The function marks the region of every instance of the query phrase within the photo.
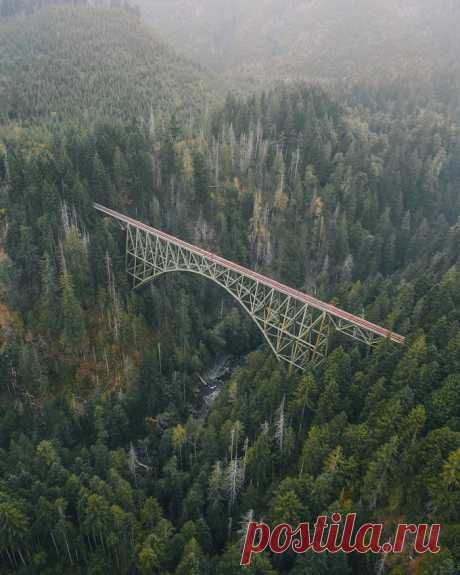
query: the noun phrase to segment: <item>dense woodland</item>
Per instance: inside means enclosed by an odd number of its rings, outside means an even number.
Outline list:
[[[197,65],[180,56],[172,49],[165,45],[136,17],[120,9],[99,9],[81,6],[51,6],[36,10],[29,17],[0,18],[0,119],[14,119],[18,122],[26,123],[39,118],[49,122],[60,123],[79,118],[89,125],[95,117],[122,118],[127,122],[133,117],[147,117],[151,110],[158,112],[173,109],[188,120],[200,109],[204,108],[206,100],[214,91],[213,79]]]
[[[199,110],[195,91],[184,89],[181,97],[195,112],[189,116],[166,95],[164,104],[155,106],[155,93],[139,96],[129,80],[123,85],[130,103],[108,90],[102,107],[65,96],[61,73],[72,78],[86,47],[79,47],[58,66],[38,74],[37,99],[29,95],[4,106],[0,137],[0,573],[29,575],[106,574],[233,575],[240,572],[241,541],[247,521],[264,518],[268,523],[314,521],[319,513],[355,511],[359,521],[383,522],[389,535],[399,522],[442,522],[441,554],[414,558],[410,545],[402,556],[259,555],[245,571],[256,575],[457,574],[460,566],[460,139],[456,96],[447,82],[428,87],[401,80],[380,91],[364,84],[335,90],[301,84],[282,85],[255,96],[229,96]],[[404,348],[383,341],[373,350],[334,335],[328,360],[314,371],[290,372],[275,360],[248,317],[217,286],[186,274],[167,275],[134,292],[124,269],[124,235],[117,225],[91,209],[96,200],[406,335]],[[216,399],[206,407],[204,378],[221,356],[236,357],[238,365]],[[50,32],[23,45],[13,33],[0,36],[19,62],[11,72],[4,60],[0,68],[31,87],[24,46],[45,46]],[[34,13],[21,27],[14,18],[4,26],[25,30],[28,25],[45,30],[48,16],[75,19],[85,29],[83,8],[61,8]],[[53,44],[53,51],[70,44],[67,36]],[[122,48],[113,57],[114,66],[127,54]],[[101,83],[113,75],[113,68],[104,68]],[[125,64],[121,72],[136,74],[136,67]],[[86,23],[96,29],[95,11]],[[58,104],[58,122],[49,103]]]
[[[255,0],[245,0],[138,0],[142,17],[154,27],[162,37],[183,52],[221,72],[229,73],[233,84],[245,80],[251,89],[257,79],[264,85],[272,81],[299,79],[318,80],[376,80],[385,76],[414,75],[423,78],[440,68],[459,71],[460,6],[457,0]]]
[[[20,15],[29,15],[48,6],[63,5],[78,5],[88,7],[122,9],[133,15],[140,16],[140,8],[136,5],[127,0],[0,0],[0,17],[5,18],[11,18]]]

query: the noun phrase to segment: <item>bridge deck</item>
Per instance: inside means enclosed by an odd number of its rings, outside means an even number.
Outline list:
[[[275,289],[296,299],[310,305],[316,309],[326,312],[335,317],[348,322],[384,338],[388,338],[392,341],[399,344],[404,344],[405,338],[387,329],[372,323],[368,321],[315,298],[295,289],[289,287],[249,269],[225,259],[212,253],[145,224],[125,215],[97,203],[95,203],[93,208],[126,224],[128,224],[144,231],[204,257],[227,268],[252,278],[262,284]]]

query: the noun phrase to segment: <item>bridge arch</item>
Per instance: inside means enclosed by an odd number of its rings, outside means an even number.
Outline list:
[[[141,287],[163,274],[174,271],[180,272],[187,271],[212,280],[234,297],[256,323],[277,358],[301,369],[320,362],[326,357],[330,328],[368,345],[374,345],[381,337],[403,345],[406,338],[389,330],[278,282],[251,270],[140,222],[132,218],[98,204],[94,204],[95,209],[115,219],[126,231],[126,272],[133,277],[134,287]]]
[[[236,294],[223,283],[199,271],[186,269],[176,268],[178,269],[170,269],[162,271],[149,278],[142,281],[134,286],[135,290],[140,290],[153,282],[160,277],[170,273],[185,272],[204,278],[211,281],[226,291],[243,309],[251,318],[257,326],[266,341],[279,361],[281,359],[273,343],[270,339],[260,322],[253,315],[247,306]]]

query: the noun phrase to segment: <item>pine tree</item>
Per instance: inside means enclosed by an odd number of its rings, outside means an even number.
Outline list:
[[[203,575],[207,572],[205,557],[198,543],[194,537],[192,537],[185,547],[182,558],[175,572],[175,575]]]
[[[69,272],[64,271],[61,276],[61,306],[62,328],[62,338],[65,347],[74,353],[78,353],[81,349],[85,335],[85,327],[82,309],[74,291],[72,276]]]

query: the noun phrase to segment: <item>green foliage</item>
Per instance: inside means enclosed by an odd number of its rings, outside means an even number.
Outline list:
[[[3,126],[0,132],[0,192],[8,222],[1,221],[6,253],[1,262],[0,343],[0,564],[5,572],[73,573],[77,565],[87,573],[235,573],[239,568],[241,527],[254,518],[298,522],[331,510],[356,511],[363,521],[441,522],[446,533],[444,555],[421,563],[427,573],[453,572],[458,562],[460,412],[458,398],[460,311],[459,226],[460,204],[453,193],[460,150],[458,128],[448,113],[427,111],[404,115],[367,95],[373,105],[345,109],[321,89],[297,85],[244,100],[229,95],[225,104],[211,111],[198,130],[178,117],[158,127],[112,121],[28,128]],[[124,236],[117,226],[94,212],[90,203],[97,200],[349,309],[408,336],[405,348],[382,340],[371,353],[333,333],[329,359],[314,372],[299,374],[278,364],[251,321],[222,290],[191,274],[166,274],[141,291],[131,291],[124,267]],[[359,573],[374,568],[373,559],[315,556],[276,558],[266,553],[255,559],[248,573]],[[213,401],[205,402],[219,355],[232,354],[236,368]]]
[[[0,108],[2,117],[22,121],[44,119],[54,122],[67,121],[76,118],[91,120],[94,114],[122,118],[142,117],[147,119],[151,111],[165,114],[175,109],[184,113],[184,109],[198,111],[204,102],[204,84],[211,80],[204,72],[184,58],[180,58],[163,44],[135,17],[122,10],[103,10],[78,6],[50,6],[24,17],[0,20],[0,66],[2,70],[2,89],[0,93]]]

